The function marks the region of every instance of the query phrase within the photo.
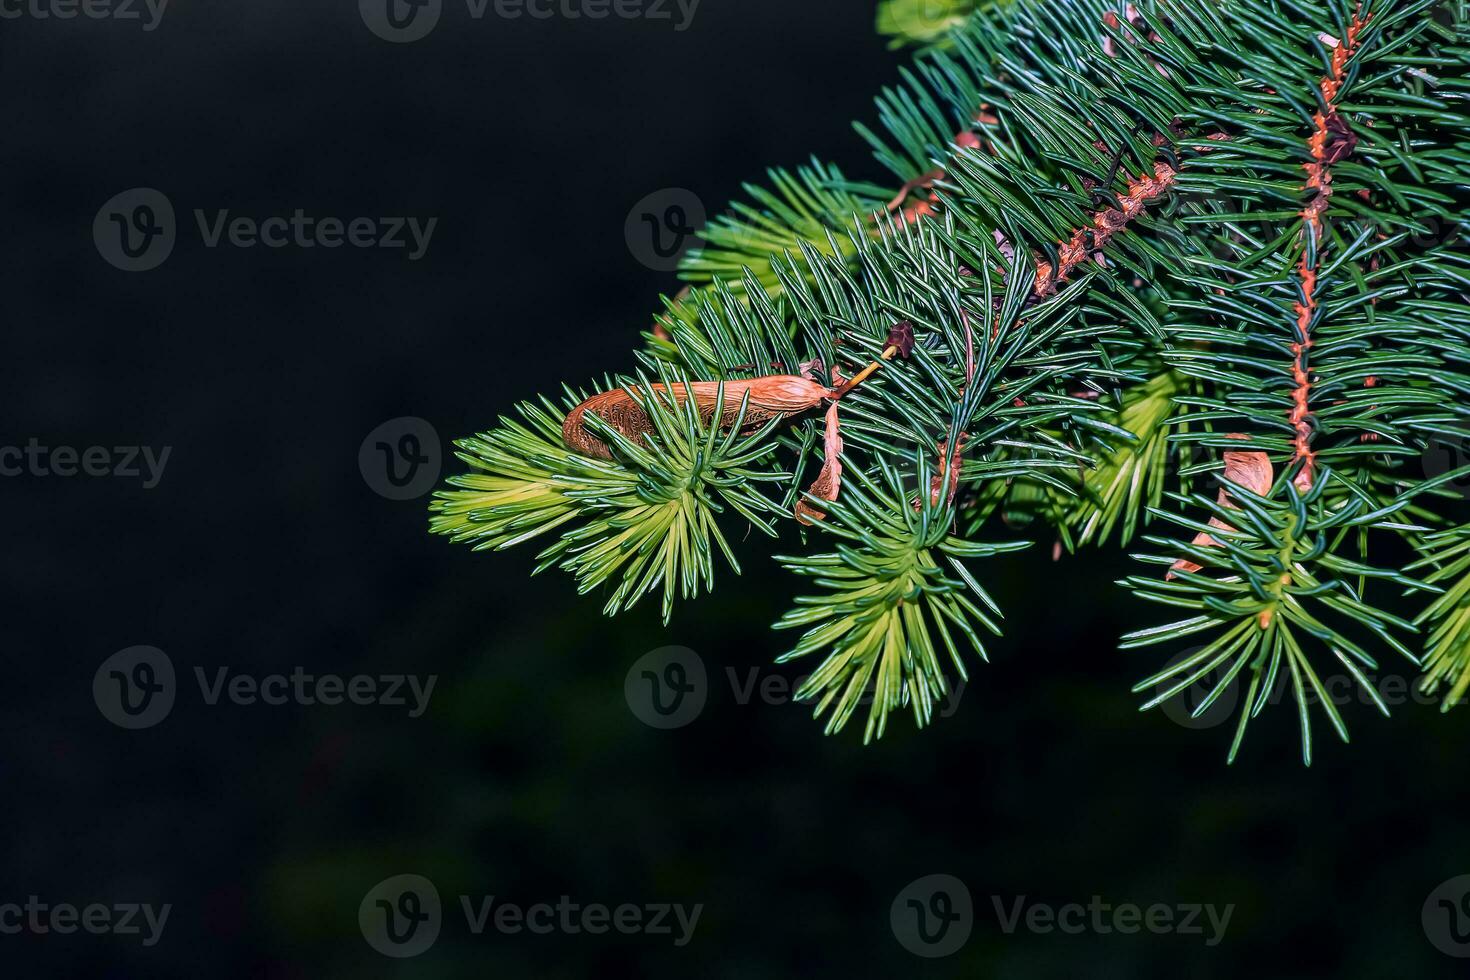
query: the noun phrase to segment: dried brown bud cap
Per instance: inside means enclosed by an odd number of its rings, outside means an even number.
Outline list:
[[[888,334],[886,346],[897,348],[899,355],[905,358],[909,358],[915,342],[915,338],[913,324],[906,319],[893,325]]]

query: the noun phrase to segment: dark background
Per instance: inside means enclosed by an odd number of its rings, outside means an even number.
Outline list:
[[[1046,545],[978,568],[1009,618],[952,717],[919,734],[900,716],[883,743],[862,748],[859,730],[825,739],[800,705],[738,704],[724,671],[796,677],[807,668],[767,666],[790,639],[767,629],[799,587],[754,539],[740,545],[746,572],[661,624],[653,607],[610,621],[558,571],[531,579],[532,550],[479,555],[426,534],[425,500],[390,502],[365,483],[356,456],[366,433],[391,418],[422,416],[447,440],[490,426],[518,400],[630,364],[630,351],[672,278],[637,262],[623,232],[633,202],[666,187],[688,187],[714,212],[771,164],[797,165],[815,151],[859,176],[883,179],[849,128],[902,63],[873,32],[871,5],[705,0],[684,33],[666,21],[473,20],[453,1],[428,39],[396,46],[370,35],[351,2],[176,3],[153,33],[122,21],[0,20],[5,215],[3,445],[173,447],[162,481],[27,475],[2,479],[6,648],[0,750],[0,901],[172,903],[161,943],[87,934],[0,936],[0,974],[27,977],[306,977],[957,975],[1008,977],[1461,976],[1464,965],[1434,951],[1420,923],[1421,905],[1442,880],[1469,871],[1462,719],[1409,703],[1389,723],[1357,704],[1347,710],[1355,743],[1338,745],[1317,716],[1317,762],[1303,770],[1290,706],[1258,719],[1234,768],[1223,765],[1229,728],[1187,732],[1128,691],[1161,657],[1115,651],[1119,633],[1160,619],[1111,584],[1130,564],[1117,550],[1051,563]],[[265,217],[301,208],[313,216],[438,216],[427,257],[410,263],[400,250],[203,247],[192,209]],[[704,903],[695,937],[469,935],[457,908],[460,893],[515,902]],[[416,720],[399,708],[203,704],[191,672],[437,673],[431,709]],[[1003,933],[991,900],[1236,905],[1224,943],[1206,949],[1203,936]],[[407,871],[432,877],[447,902],[445,931],[430,953],[401,962],[374,953],[357,929],[358,902],[377,881]],[[102,717],[89,692],[100,662],[135,643],[161,647],[181,674],[179,704],[158,727],[127,732]],[[624,674],[640,655],[673,643],[697,650],[712,676],[708,708],[687,728],[660,732],[638,722],[623,699]],[[960,954],[931,962],[906,953],[889,926],[889,905],[909,881],[937,872],[965,880],[976,903],[975,931]],[[139,185],[163,190],[179,213],[179,244],[158,270],[123,273],[100,258],[90,227],[104,200]]]

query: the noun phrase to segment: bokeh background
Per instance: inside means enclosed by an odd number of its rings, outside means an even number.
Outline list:
[[[1003,977],[1464,976],[1426,937],[1420,909],[1435,886],[1470,869],[1463,718],[1407,703],[1390,724],[1359,704],[1348,709],[1353,745],[1336,744],[1318,718],[1318,759],[1303,770],[1289,706],[1259,718],[1235,767],[1223,765],[1229,728],[1188,731],[1128,692],[1160,657],[1115,651],[1119,633],[1159,619],[1111,584],[1130,564],[1116,551],[1051,562],[1049,543],[978,569],[1008,617],[952,716],[921,733],[899,717],[882,743],[863,748],[858,730],[826,738],[801,705],[739,701],[728,677],[799,677],[806,667],[770,665],[789,639],[768,629],[802,585],[771,562],[765,540],[737,541],[745,575],[723,574],[716,595],[680,605],[667,628],[652,607],[609,621],[557,571],[533,578],[530,551],[480,556],[426,535],[425,500],[386,500],[358,470],[363,437],[391,418],[421,416],[447,441],[492,425],[515,401],[630,364],[630,351],[673,277],[640,263],[624,232],[631,207],[651,193],[684,187],[716,212],[767,167],[822,155],[859,177],[883,178],[850,128],[903,63],[874,33],[870,3],[703,0],[686,31],[659,20],[473,19],[455,2],[429,37],[393,45],[371,34],[352,0],[172,5],[152,32],[133,20],[0,19],[4,333],[3,445],[173,447],[157,488],[120,478],[3,478],[5,683],[0,688],[0,901],[171,903],[171,919],[155,947],[122,936],[0,934],[0,973],[14,977],[217,978],[933,975]],[[205,248],[192,209],[250,215],[438,217],[425,258],[382,249]],[[437,674],[431,708],[417,719],[394,707],[204,704],[192,675],[224,666],[237,673]],[[513,902],[703,903],[694,937],[469,934],[457,895]],[[1234,905],[1227,936],[1004,933],[992,902],[1090,902]],[[433,949],[411,960],[385,959],[360,934],[357,907],[377,881],[408,872],[429,876],[446,900],[446,925]],[[179,244],[159,269],[127,274],[102,261],[90,231],[102,202],[134,186],[160,189],[179,212]],[[164,649],[180,673],[178,704],[159,726],[127,732],[102,717],[90,691],[102,660],[137,643]],[[944,960],[915,958],[894,936],[889,907],[909,882],[936,873],[964,880],[976,906],[969,942]],[[696,651],[711,678],[704,712],[673,732],[643,725],[624,701],[624,676],[643,654],[673,644]]]

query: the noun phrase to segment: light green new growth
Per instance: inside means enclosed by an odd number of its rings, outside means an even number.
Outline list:
[[[1102,0],[889,0],[880,6],[880,30],[920,51],[877,101],[877,124],[856,127],[892,180],[856,183],[824,161],[771,175],[709,227],[683,266],[687,289],[665,302],[633,369],[603,382],[638,402],[649,422],[640,430],[584,416],[613,459],[580,456],[562,442],[565,413],[591,391],[522,406],[520,417],[458,444],[472,471],[435,496],[431,530],[486,549],[542,538],[541,564],[570,570],[582,592],[605,591],[610,614],[660,590],[664,608],[713,585],[714,558],[750,525],[781,539],[779,562],[812,588],[776,626],[804,631],[784,659],[819,658],[801,693],[834,732],[862,713],[866,739],[883,735],[890,712],[908,708],[922,727],[1001,617],[979,582],[979,563],[1023,544],[981,545],[1020,526],[1063,552],[1114,541],[1142,548],[1140,571],[1121,583],[1133,597],[1170,608],[1167,624],[1138,629],[1122,645],[1187,651],[1140,685],[1145,707],[1201,690],[1200,714],[1232,689],[1244,692],[1228,757],[1234,760],[1249,722],[1285,692],[1297,707],[1303,760],[1311,762],[1313,719],[1348,739],[1329,679],[1352,678],[1387,713],[1372,676],[1385,656],[1425,672],[1421,684],[1456,705],[1470,688],[1470,467],[1460,465],[1470,432],[1470,222],[1470,48],[1465,3],[1454,0],[1317,0],[1106,3]],[[689,380],[733,381],[802,373],[827,391],[819,407],[757,427],[654,393]],[[784,521],[801,501],[825,515],[808,528]],[[893,338],[910,328],[915,344],[900,353]]]

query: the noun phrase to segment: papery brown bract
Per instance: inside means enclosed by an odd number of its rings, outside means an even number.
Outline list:
[[[835,501],[840,493],[842,470],[841,457],[844,446],[840,434],[838,411],[838,402],[834,400],[826,412],[824,436],[824,461],[818,476],[806,493],[824,500]],[[794,509],[794,515],[801,524],[809,524],[826,519],[826,513],[806,500],[799,500]],[[841,385],[842,381],[834,370],[833,377],[834,384]]]
[[[1267,496],[1274,481],[1274,469],[1267,454],[1259,451],[1226,451],[1224,455],[1225,466],[1224,481],[1244,488],[1259,496]],[[1198,572],[1203,566],[1182,557],[1174,563],[1166,576],[1166,580],[1173,580],[1177,571]],[[1217,542],[1208,532],[1199,532],[1191,543],[1195,546],[1205,547],[1218,546]],[[1234,532],[1233,528],[1213,515],[1209,521],[1209,526],[1227,532]],[[1231,506],[1228,488],[1222,486],[1217,501],[1222,505]],[[1226,437],[1234,439],[1248,439],[1246,435],[1239,433],[1231,433]]]
[[[671,398],[681,406],[692,396],[702,422],[707,425],[714,421],[718,428],[725,429],[740,421],[743,431],[753,431],[773,419],[795,415],[815,407],[833,394],[830,389],[810,379],[796,375],[773,375],[752,379],[724,381],[699,381],[670,385],[656,383],[649,386],[651,396],[666,399]],[[587,430],[585,416],[591,412],[634,443],[654,427],[640,400],[647,397],[637,385],[599,393],[578,404],[566,416],[561,430],[566,447],[582,455],[604,459],[612,459],[610,447]],[[713,421],[716,404],[720,404],[721,418]],[[746,409],[741,417],[742,403]]]

